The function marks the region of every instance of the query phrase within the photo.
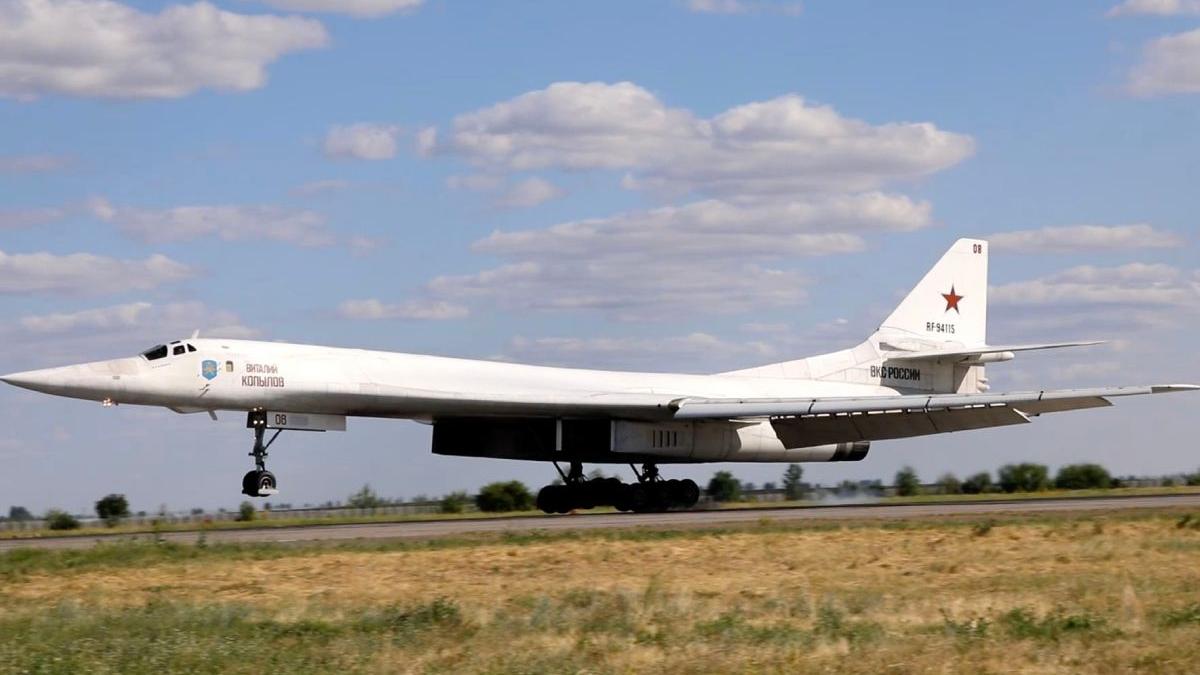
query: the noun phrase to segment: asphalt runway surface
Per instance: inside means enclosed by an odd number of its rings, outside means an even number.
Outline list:
[[[518,533],[644,528],[667,529],[721,527],[769,520],[777,522],[879,519],[892,520],[915,518],[977,516],[991,514],[1077,512],[1179,507],[1200,507],[1200,494],[1174,495],[982,501],[911,504],[855,504],[689,511],[648,514],[616,513],[583,513],[561,516],[534,516],[263,528],[207,531],[206,538],[209,543],[300,543],[429,539],[479,533]],[[0,540],[0,551],[24,548],[69,549],[88,548],[100,543],[138,538],[144,540],[154,535],[138,534],[30,538]],[[195,543],[200,532],[161,532],[159,539],[170,542]]]

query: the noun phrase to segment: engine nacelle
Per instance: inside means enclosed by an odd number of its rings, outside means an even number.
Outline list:
[[[437,454],[535,460],[570,460],[601,463],[653,462],[672,463],[716,462],[813,462],[858,461],[866,457],[870,444],[866,440],[795,448],[785,447],[770,422],[692,421],[668,422],[642,422],[598,419],[505,418],[454,418],[434,421],[433,452]]]
[[[859,441],[793,448],[786,447],[769,422],[700,421],[656,423],[615,421],[612,449],[614,453],[647,454],[675,458],[679,461],[704,462],[730,461],[735,462],[810,462],[859,461],[866,457],[870,444],[866,441]]]

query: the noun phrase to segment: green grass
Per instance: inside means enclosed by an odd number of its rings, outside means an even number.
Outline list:
[[[261,518],[249,521],[221,520],[209,522],[190,522],[150,524],[143,525],[127,523],[111,527],[101,525],[84,527],[73,530],[51,530],[47,528],[28,530],[0,530],[0,539],[18,539],[52,537],[91,537],[109,535],[123,535],[230,530],[263,529],[381,523],[484,519],[539,516],[545,515],[540,511],[524,511],[520,512],[497,513],[477,512],[454,514],[431,513],[406,515],[396,514],[371,514],[359,516],[316,517],[298,518]]]
[[[1162,486],[1075,490],[1060,490],[1054,489],[1037,492],[1017,492],[1013,493],[993,492],[978,494],[921,494],[910,496],[873,497],[861,495],[838,500],[735,502],[720,504],[718,508],[729,509],[754,508],[771,508],[791,506],[819,507],[850,503],[869,504],[936,504],[952,502],[978,502],[1041,499],[1083,499],[1101,497],[1122,497],[1200,494],[1200,486]]]
[[[711,618],[691,620],[688,611],[707,616],[714,609],[680,593],[574,590],[509,600],[496,612],[471,617],[454,599],[441,598],[425,603],[325,612],[310,609],[296,619],[263,618],[260,609],[245,605],[154,601],[128,609],[95,609],[68,602],[35,613],[21,608],[0,618],[0,673],[110,673],[128,675],[171,673],[301,673],[414,671],[436,673],[624,672],[616,663],[624,650],[637,649],[661,655],[672,672],[802,671],[811,654],[825,654],[825,664],[838,671],[877,672],[876,652],[912,640],[949,633],[958,644],[959,659],[977,649],[1004,650],[1004,644],[1027,642],[1035,645],[1090,644],[1117,636],[1100,617],[1058,610],[1042,615],[1020,608],[959,624],[952,622],[898,626],[850,615],[844,599],[833,595],[811,610],[794,611],[794,603],[742,603]],[[932,656],[927,657],[944,666],[954,662],[952,655]]]
[[[40,613],[20,613],[15,617],[0,618],[0,672],[27,673],[120,673],[124,674],[178,672],[201,673],[297,673],[338,672],[359,669],[372,661],[377,651],[390,645],[419,645],[423,648],[469,634],[471,627],[464,625],[459,607],[450,600],[440,599],[422,605],[375,608],[333,619],[309,617],[294,621],[256,618],[255,608],[241,605],[198,605],[174,602],[153,602],[132,609],[96,610],[66,602]]]

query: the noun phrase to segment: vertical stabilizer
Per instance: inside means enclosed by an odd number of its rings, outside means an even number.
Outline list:
[[[913,338],[931,342],[951,342],[969,346],[986,344],[988,261],[987,242],[982,239],[958,239],[912,290],[882,324],[877,335],[881,340]]]
[[[898,357],[913,353],[986,346],[988,242],[977,239],[959,239],[924,276],[870,338],[850,349],[728,373],[734,375],[820,380],[888,387],[910,393],[971,393],[987,391],[987,381],[982,363],[953,359]]]

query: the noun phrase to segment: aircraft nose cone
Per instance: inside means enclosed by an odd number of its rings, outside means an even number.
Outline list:
[[[0,381],[19,387],[37,391],[41,391],[58,386],[62,383],[62,368],[51,368],[38,370],[19,372],[0,376]]]

